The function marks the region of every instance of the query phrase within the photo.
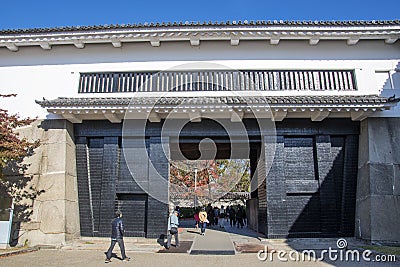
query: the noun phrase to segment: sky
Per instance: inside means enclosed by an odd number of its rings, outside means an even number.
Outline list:
[[[139,23],[150,22],[198,21],[269,20],[389,20],[400,19],[400,0],[388,1],[366,0],[359,1],[353,0],[308,0],[304,1],[298,0],[281,0],[277,1],[263,0],[196,0],[178,0],[174,1],[148,0],[133,1],[123,0],[106,1],[102,0],[92,1],[77,0],[59,1],[55,0],[35,1],[31,0],[5,1],[0,4],[0,29],[44,28],[49,27],[94,25]]]

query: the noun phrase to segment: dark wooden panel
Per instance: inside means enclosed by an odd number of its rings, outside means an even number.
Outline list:
[[[121,211],[123,215],[123,220],[125,228],[125,236],[129,237],[137,236],[141,237],[145,237],[146,230],[147,206],[147,195],[143,194],[117,194],[116,205],[115,209]]]

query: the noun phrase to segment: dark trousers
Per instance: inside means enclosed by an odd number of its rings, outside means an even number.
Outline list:
[[[171,245],[172,236],[174,235],[175,237],[175,246],[179,246],[179,241],[178,232],[175,234],[168,233],[167,243],[167,247],[170,247]]]
[[[200,222],[200,225],[199,225],[201,229],[201,233],[204,233],[206,228],[207,223],[205,222]]]
[[[120,247],[122,259],[125,259],[126,257],[124,243],[123,239],[118,239],[114,240],[111,240],[111,243],[109,248],[106,254],[107,259],[111,259],[112,253],[113,250],[116,243],[118,242],[119,247]]]
[[[243,222],[243,218],[237,218],[237,226],[238,228],[240,224],[241,228],[243,228],[244,224]]]

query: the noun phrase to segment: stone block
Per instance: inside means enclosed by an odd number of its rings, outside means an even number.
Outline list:
[[[392,164],[370,164],[370,186],[371,194],[374,195],[393,195],[394,170],[394,169]]]
[[[76,176],[76,154],[75,145],[73,144],[66,144],[65,166],[66,173],[73,176]]]
[[[59,200],[57,201],[46,201],[42,203],[40,212],[41,214],[41,222],[40,229],[43,233],[48,234],[54,234],[65,233],[65,200]]]
[[[362,199],[371,194],[370,189],[370,168],[368,164],[365,164],[359,168],[357,176],[357,189],[356,198],[358,199]]]
[[[400,239],[400,229],[399,225],[400,219],[400,196],[371,196],[371,211],[373,215],[371,218],[371,241],[377,241],[398,242]]]
[[[400,164],[400,118],[368,118],[369,142],[369,161],[372,163]]]
[[[43,169],[43,164],[42,159],[43,157],[44,145],[40,145],[39,147],[34,150],[34,154],[24,159],[24,163],[28,165],[27,174],[33,174],[31,175],[41,174],[41,173]]]
[[[38,184],[38,190],[44,190],[44,192],[37,197],[37,200],[41,201],[56,200],[63,200],[66,198],[65,193],[65,178],[66,178],[64,173],[56,173],[54,174],[47,174],[40,177]]]
[[[369,142],[368,123],[369,119],[366,119],[361,122],[360,127],[359,144],[358,163],[358,167],[362,167],[369,162]]]
[[[65,244],[65,234],[63,233],[54,234],[48,233],[46,234],[39,230],[32,230],[21,236],[19,240],[19,244],[23,245],[26,241],[27,242],[29,246],[42,245],[49,245],[60,246]]]
[[[26,231],[35,230],[39,229],[40,227],[40,222],[35,221],[32,221],[28,222],[22,222],[21,224],[21,228]]]
[[[371,236],[371,201],[370,197],[366,197],[362,199],[357,199],[356,204],[355,226],[355,236],[362,239],[369,240],[370,240]]]
[[[76,176],[66,175],[65,178],[65,199],[67,200],[74,201],[78,201],[78,195],[77,182],[77,178]]]
[[[45,121],[41,121],[37,126],[37,129],[39,129],[43,131],[43,135],[40,139],[42,143],[48,144],[59,143],[65,143],[67,139],[67,121],[65,120],[43,120]]]
[[[396,164],[393,166],[394,170],[394,179],[393,194],[396,196],[400,196],[400,165]]]
[[[42,120],[36,120],[29,125],[28,126],[22,127],[16,130],[20,135],[20,137],[24,137],[31,141],[39,140],[43,140],[45,135],[45,134],[44,130],[38,127],[42,122]]]
[[[64,143],[55,143],[51,144],[47,144],[45,149],[44,156],[47,156],[47,169],[46,167],[47,172],[51,173],[56,172],[65,172],[66,170],[66,144]]]
[[[65,229],[66,233],[68,236],[68,238],[74,238],[79,237],[80,233],[79,220],[79,210],[78,201],[66,201],[65,204],[65,222],[66,220]]]

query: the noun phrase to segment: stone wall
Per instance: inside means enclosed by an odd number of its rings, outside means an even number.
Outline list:
[[[356,237],[364,239],[372,242],[395,243],[400,243],[400,139],[400,118],[368,118],[361,123],[359,158],[359,165],[356,207]]]
[[[77,190],[75,151],[75,146],[73,136],[73,128],[72,124],[65,120],[38,120],[28,127],[21,128],[19,132],[21,136],[25,136],[32,140],[40,140],[40,146],[35,151],[34,155],[25,161],[30,165],[27,173],[33,175],[32,186],[39,191],[44,190],[37,198],[31,200],[32,210],[32,214],[27,222],[21,222],[18,234],[20,237],[18,241],[21,244],[27,243],[31,245],[44,244],[60,246],[67,241],[80,236],[79,229],[78,197]]]

